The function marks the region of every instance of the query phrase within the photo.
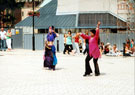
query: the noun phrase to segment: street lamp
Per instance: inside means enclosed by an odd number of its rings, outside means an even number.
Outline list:
[[[35,40],[34,27],[34,14],[33,17],[33,21],[32,19],[33,25],[33,30],[32,43],[32,50],[35,51]],[[34,12],[34,0],[32,0],[33,6],[33,14]]]

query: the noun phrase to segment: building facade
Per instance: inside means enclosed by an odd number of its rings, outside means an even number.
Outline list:
[[[97,21],[99,21],[100,20],[102,24],[101,27],[104,30],[102,31],[107,31],[116,33],[120,31],[126,31],[127,25],[126,27],[127,18],[127,14],[121,14],[118,9],[119,9],[119,2],[116,0],[76,0],[46,0],[42,3],[45,5],[40,4],[43,6],[38,10],[40,12],[41,16],[38,18],[35,17],[35,28],[38,29],[39,33],[44,33],[48,27],[50,25],[54,25],[61,33],[61,31],[63,32],[67,30],[65,29],[71,29],[76,32],[77,31],[79,31],[87,29],[95,28]],[[23,26],[23,30],[24,29],[28,30],[28,28],[32,27],[31,18],[29,17],[20,22],[15,26],[18,27]],[[27,23],[24,23],[24,21],[27,22],[27,21],[31,21],[31,22]],[[55,19],[52,21],[53,17]],[[31,32],[28,33],[32,33],[32,30]],[[43,17],[44,15],[44,19]],[[63,22],[64,21],[66,22]]]
[[[100,31],[101,33],[101,39],[104,43],[109,42],[113,44],[116,43],[120,50],[123,46],[122,42],[123,43],[126,38],[131,37],[131,39],[134,35],[135,34],[131,34],[131,36],[128,35],[126,31],[127,31],[127,13],[120,13],[117,9],[121,7],[120,6],[117,0],[91,0],[91,3],[90,0],[45,0],[40,6],[38,12],[40,12],[40,16],[35,18],[34,23],[35,21],[35,27],[34,25],[35,30],[36,46],[37,49],[43,49],[44,45],[44,41],[46,34],[48,31],[48,27],[52,25],[55,26],[56,31],[60,33],[60,37],[56,39],[55,44],[56,45],[57,45],[57,41],[59,41],[60,49],[62,51],[64,47],[63,37],[63,33],[68,33],[66,32],[70,29],[73,33],[79,32],[83,32],[89,29],[95,29],[98,21],[101,21]],[[16,28],[18,28],[22,29],[24,36],[23,43],[24,41],[23,45],[25,49],[31,49],[32,47],[32,41],[31,39],[33,31],[32,23],[32,17],[28,17],[17,24],[16,23]]]

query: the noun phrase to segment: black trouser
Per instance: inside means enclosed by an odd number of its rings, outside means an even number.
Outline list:
[[[89,52],[89,44],[86,43],[86,47],[83,53],[84,55],[87,51],[87,55]]]
[[[95,69],[95,74],[100,74],[98,63],[97,64],[98,58],[96,59],[92,57],[88,56],[90,55],[88,54],[85,60],[85,74],[89,74],[92,73],[91,67],[90,66],[89,61],[93,58],[94,65]]]
[[[66,44],[64,42],[64,49],[63,54],[65,54],[66,50]]]
[[[73,46],[71,45],[66,45],[66,50],[68,50],[68,55],[70,51],[71,53],[73,49]]]
[[[122,56],[131,56],[130,53],[126,53]]]

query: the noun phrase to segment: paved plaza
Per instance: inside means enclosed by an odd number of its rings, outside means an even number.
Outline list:
[[[83,77],[85,64],[84,63],[86,55],[79,55],[75,56],[69,55],[64,55],[61,53],[57,53],[58,63],[56,67],[56,71],[52,71],[43,69],[43,51],[21,50],[14,50],[10,52],[8,52],[0,51],[0,95],[134,95],[134,71],[135,57],[112,57],[104,56],[104,54],[100,60],[98,61],[100,69],[101,74],[102,75],[97,77],[93,75],[87,77]],[[91,66],[94,71],[94,68],[93,61],[90,62]]]

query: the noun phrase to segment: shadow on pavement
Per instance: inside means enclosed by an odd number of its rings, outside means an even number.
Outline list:
[[[57,68],[54,70],[61,70],[65,68],[63,68]]]
[[[63,68],[55,68],[55,71],[65,69]],[[54,69],[44,68],[42,69],[45,70],[50,70],[50,71]]]
[[[100,73],[101,77],[102,76],[106,75],[106,73]]]

